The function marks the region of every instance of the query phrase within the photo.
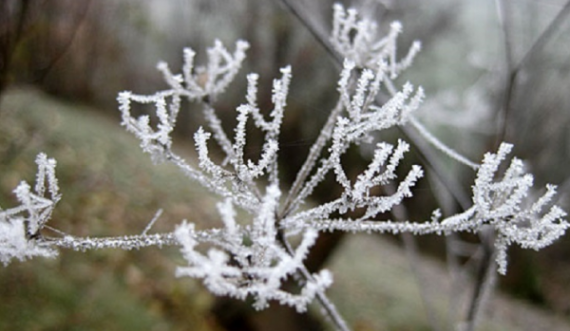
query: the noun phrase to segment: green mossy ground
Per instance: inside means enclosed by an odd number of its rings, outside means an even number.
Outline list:
[[[35,90],[13,90],[4,95],[0,107],[0,206],[7,208],[15,204],[11,191],[22,179],[33,183],[35,171],[35,156],[42,151],[58,160],[57,173],[63,198],[57,207],[50,224],[64,232],[84,236],[126,235],[140,233],[160,207],[165,212],[152,231],[170,231],[184,218],[192,217],[192,221],[205,224],[215,216],[214,200],[183,177],[174,168],[164,165],[154,166],[138,147],[138,142],[119,126],[119,121],[102,117],[91,109],[56,101]],[[211,298],[195,281],[174,279],[174,268],[180,258],[175,249],[158,250],[153,248],[132,252],[109,250],[82,253],[63,251],[56,260],[40,259],[21,263],[15,262],[0,270],[0,330],[215,330],[215,324],[209,313]]]

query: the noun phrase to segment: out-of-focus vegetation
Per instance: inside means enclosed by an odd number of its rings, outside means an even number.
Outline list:
[[[41,150],[58,160],[57,172],[64,197],[50,223],[63,232],[86,236],[99,236],[141,233],[158,208],[164,208],[164,213],[152,231],[170,230],[184,218],[191,217],[196,223],[206,223],[215,220],[215,202],[180,175],[175,169],[165,166],[155,166],[137,147],[137,142],[119,127],[118,123],[104,117],[90,109],[55,101],[35,90],[18,90],[6,94],[0,106],[0,160],[2,176],[0,176],[0,205],[5,207],[15,204],[10,192],[21,180],[34,181],[34,157]],[[41,260],[12,264],[0,271],[0,330],[216,330],[216,324],[208,311],[211,303],[211,296],[194,281],[174,279],[174,267],[179,253],[174,249],[155,250],[155,249],[130,252],[107,250],[86,254],[64,250],[56,260]]]
[[[425,256],[420,259],[410,261],[409,257],[403,249],[392,242],[378,236],[356,235],[345,239],[339,248],[339,253],[332,258],[330,266],[335,275],[335,284],[330,290],[330,296],[354,327],[355,330],[365,331],[380,330],[433,330],[426,313],[425,300],[426,298],[437,319],[436,325],[442,330],[449,330],[455,314],[463,312],[467,307],[460,304],[463,298],[451,294],[461,292],[457,289],[471,288],[473,284],[470,278],[454,279],[447,271],[445,266],[440,260]],[[498,292],[487,304],[481,323],[475,330],[488,331],[496,330],[507,331],[532,331],[537,330],[564,331],[570,329],[570,323],[567,319]]]

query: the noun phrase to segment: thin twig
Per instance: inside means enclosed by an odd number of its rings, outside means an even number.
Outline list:
[[[455,177],[448,175],[449,173],[441,163],[442,163],[441,159],[437,157],[433,150],[428,143],[421,139],[420,138],[418,133],[407,126],[398,127],[404,136],[410,140],[417,149],[418,155],[422,161],[427,167],[437,178],[448,191],[452,197],[459,205],[464,210],[468,209],[472,203],[471,199],[465,192],[460,184]]]
[[[425,278],[421,276],[424,274],[421,272],[420,267],[417,242],[415,237],[409,233],[402,233],[401,236],[402,240],[409,264],[416,281],[417,285],[429,323],[434,331],[442,331],[443,329],[437,318],[435,311],[430,303],[429,296],[427,292],[428,286],[425,285]],[[396,205],[392,208],[391,212],[394,217],[394,219],[401,222],[409,219],[407,211],[402,204]],[[390,195],[394,194],[396,190],[393,185],[386,185],[384,188],[386,194]]]
[[[82,251],[112,248],[118,248],[126,250],[140,249],[141,248],[155,246],[176,246],[181,244],[175,238],[173,233],[164,233],[162,234],[140,235],[136,235],[117,237],[98,237],[94,238],[86,237],[80,237],[66,236],[62,238],[46,237],[41,238],[41,240],[37,243],[42,246],[66,248],[77,251]]]
[[[494,229],[488,229],[485,234],[479,235],[482,241],[481,246],[483,249],[482,257],[478,267],[474,288],[474,292],[468,307],[467,318],[465,322],[465,331],[473,331],[475,328],[483,311],[482,310],[484,304],[492,292],[496,273],[496,265],[493,259],[495,255],[495,250],[493,245]]]
[[[407,127],[400,127],[402,132],[406,138],[408,138],[417,149],[421,156],[429,162],[425,163],[431,168],[432,168],[441,181],[453,196],[464,209],[468,208],[470,202],[454,179],[447,175],[443,167],[438,164],[435,160],[436,158],[430,150],[430,147],[426,144],[420,143],[420,139],[414,135]],[[281,0],[281,1],[299,21],[317,40],[324,48],[327,52],[336,62],[339,67],[342,65],[342,60],[333,49],[329,40],[321,34],[305,15],[300,14],[302,11],[297,10],[295,5],[292,4],[291,0]],[[383,103],[384,99],[379,96],[377,102]],[[301,181],[298,185],[302,185]]]
[[[567,18],[570,13],[570,0],[569,0],[560,11],[557,15],[543,32],[537,39],[523,58],[516,66],[514,66],[513,70],[518,71],[522,69],[533,57],[543,49],[553,36],[556,31]]]
[[[448,330],[452,330],[456,328],[460,297],[459,293],[462,288],[461,280],[465,280],[464,279],[460,266],[459,254],[457,253],[456,244],[460,240],[457,234],[453,233],[445,234],[445,241],[446,265],[451,278],[449,296],[449,300],[447,316],[447,324]],[[447,191],[438,188],[443,185],[434,174],[430,171],[427,176],[430,186],[434,187],[433,191],[435,199],[442,210],[444,216],[456,214],[456,207],[454,202]]]
[[[303,165],[297,174],[296,178],[289,192],[280,217],[283,217],[290,213],[295,207],[295,202],[307,178],[315,166],[317,160],[328,140],[331,138],[335,122],[343,109],[343,105],[340,99],[337,104],[330,114],[326,122],[317,139],[312,146],[306,159]]]
[[[508,120],[510,116],[517,77],[519,71],[514,68],[512,37],[510,31],[512,23],[510,19],[511,13],[510,1],[496,0],[497,15],[503,34],[503,41],[505,54],[505,58],[507,70],[507,76],[504,89],[503,104],[500,110],[502,115],[498,124],[500,128],[496,137],[494,145],[496,149],[501,143],[507,139]]]
[[[516,91],[516,85],[519,74],[530,61],[534,57],[542,50],[551,39],[570,13],[570,0],[564,5],[557,15],[529,49],[520,62],[515,65],[512,52],[513,48],[512,39],[510,32],[510,2],[503,0],[497,0],[497,11],[498,18],[503,30],[507,71],[507,76],[505,84],[505,94],[503,101],[501,124],[501,129],[494,144],[497,146],[503,141],[508,139],[508,126],[510,114],[512,111],[512,105],[514,101],[514,95]]]
[[[454,150],[450,148],[444,144],[432,134],[416,119],[414,117],[410,117],[409,122],[421,135],[437,149],[456,161],[469,167],[476,171],[479,167],[479,165],[464,156],[459,154]]]
[[[350,331],[348,325],[344,319],[341,315],[337,310],[334,304],[326,295],[323,291],[318,291],[316,295],[317,300],[323,309],[323,313],[325,317],[330,319],[330,320],[337,330],[342,331]],[[304,264],[301,264],[301,267],[299,271],[299,275],[307,282],[314,282],[312,275]],[[282,232],[278,232],[278,238],[289,254],[294,255],[295,253],[293,249],[288,241],[285,237]]]
[[[0,8],[3,12],[0,17],[5,21],[1,23],[6,25],[5,32],[0,35],[0,59],[3,63],[0,67],[0,95],[8,84],[8,77],[15,51],[21,41],[26,19],[29,13],[30,5],[30,0],[22,0],[18,9],[15,31],[11,34],[11,26],[12,24],[9,9],[10,4],[6,1],[4,3],[2,8]]]
[[[80,16],[72,30],[71,34],[63,46],[50,60],[44,67],[39,70],[40,74],[36,79],[39,81],[43,80],[53,68],[63,57],[69,50],[77,35],[80,29],[80,27],[84,22],[88,12],[91,4],[91,0],[87,0],[83,7],[83,10],[80,14]]]
[[[143,231],[141,235],[145,236],[148,232],[160,217],[162,215],[163,211],[163,209],[158,209],[154,216],[148,224]]]
[[[334,49],[328,39],[326,35],[322,30],[317,28],[304,12],[298,9],[296,5],[295,6],[291,0],[279,0],[299,22],[308,30],[327,53],[334,61],[334,63],[340,70],[343,59],[339,55]]]

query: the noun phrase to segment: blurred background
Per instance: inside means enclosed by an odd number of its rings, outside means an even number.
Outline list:
[[[281,142],[283,183],[290,183],[335,101],[339,66],[317,39],[330,31],[333,1],[123,0],[4,0],[0,2],[0,205],[5,208],[15,204],[11,191],[22,179],[33,181],[35,155],[42,150],[58,160],[58,174],[63,197],[51,225],[67,233],[85,236],[132,234],[142,230],[160,207],[165,212],[153,231],[170,231],[184,218],[207,227],[219,222],[214,206],[217,202],[168,166],[154,166],[138,149],[138,142],[120,128],[116,94],[127,89],[143,95],[166,87],[155,68],[157,61],[166,61],[175,72],[181,67],[183,46],[197,50],[199,63],[217,38],[231,50],[237,38],[251,43],[244,68],[225,96],[215,103],[229,131],[233,128],[236,106],[245,101],[245,73],[259,72],[261,109],[271,109],[271,81],[279,75],[279,68],[291,64],[293,77]],[[422,50],[412,67],[398,80],[425,87],[427,100],[416,116],[442,140],[474,161],[503,141],[515,143],[514,154],[525,160],[538,188],[547,183],[559,184],[559,204],[569,211],[570,100],[570,2],[555,0],[480,1],[356,0],[341,3],[358,8],[365,17],[379,21],[379,31],[387,31],[391,21],[400,20],[404,27],[398,46],[403,56],[414,39],[422,41]],[[212,297],[195,280],[175,279],[173,269],[182,262],[176,249],[147,249],[135,252],[105,251],[86,253],[62,252],[58,259],[16,263],[0,269],[0,330],[324,330],[327,326],[316,309],[302,316],[277,305],[259,314],[237,301]],[[472,290],[480,256],[476,237],[453,238],[425,237],[405,245],[408,237],[324,235],[308,260],[311,269],[330,268],[336,277],[330,295],[356,330],[448,330],[466,315],[467,307],[453,305]],[[490,301],[480,329],[499,330],[570,330],[570,240],[568,236],[539,253],[512,249],[508,275],[497,279],[499,293]],[[426,146],[415,145],[409,163],[423,163],[431,174],[419,186],[404,208],[410,220],[428,220],[433,209],[441,208],[445,215],[462,210],[461,198],[448,193],[449,186],[430,167],[444,171],[460,195],[469,193],[474,173],[432,150],[438,164],[426,160]],[[176,133],[180,149],[192,159],[192,134],[201,123],[200,114],[184,112]],[[472,253],[458,259],[455,270],[444,262],[459,243]],[[347,161],[357,170],[366,165],[366,150],[355,150]],[[333,184],[321,188],[314,200],[327,200],[339,192]],[[406,134],[394,129],[379,138],[392,141]]]

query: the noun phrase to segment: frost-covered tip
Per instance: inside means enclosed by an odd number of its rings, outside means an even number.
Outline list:
[[[0,262],[6,265],[14,259],[17,259],[21,261],[37,256],[42,257],[48,257],[52,258],[57,256],[57,251],[49,248],[40,246],[32,239],[28,239],[23,220],[18,218],[14,219],[7,219],[0,213]]]
[[[208,49],[208,63],[206,69],[206,81],[204,85],[204,92],[210,96],[214,96],[223,93],[227,87],[233,80],[235,76],[241,67],[243,61],[246,57],[245,52],[249,47],[249,43],[240,39],[236,43],[236,48],[233,54],[230,54],[220,41],[216,40],[213,47]]]
[[[280,69],[281,74],[283,78],[274,80],[273,85],[272,98],[272,102],[278,107],[285,107],[286,98],[288,94],[288,90],[291,78],[291,69],[290,65]]]
[[[183,58],[184,62],[183,67],[183,75],[185,83],[187,87],[191,87],[194,83],[192,75],[192,72],[194,68],[194,58],[196,54],[191,48],[187,47],[183,49]]]
[[[62,196],[59,193],[58,182],[55,173],[56,161],[53,159],[48,159],[45,154],[40,153],[36,160],[38,167],[36,178],[36,184],[32,193],[30,185],[25,182],[21,182],[14,191],[14,192],[21,206],[13,208],[1,213],[6,217],[10,217],[14,215],[20,215],[25,221],[28,235],[37,234],[49,220],[53,209]],[[46,190],[46,183],[47,185],[47,193]]]
[[[258,88],[257,86],[259,78],[259,74],[251,73],[247,75],[247,94],[246,99],[248,103],[249,106],[253,108],[257,108],[257,96]]]
[[[204,131],[201,126],[194,135],[195,145],[196,149],[198,153],[199,166],[201,170],[212,175],[215,179],[219,179],[225,176],[230,176],[230,173],[214,163],[210,158],[207,143],[211,135],[210,133]]]
[[[354,61],[358,67],[374,69],[380,61],[387,61],[391,79],[395,79],[402,71],[410,66],[415,56],[420,49],[420,42],[414,42],[410,48],[406,56],[399,63],[397,57],[397,39],[402,30],[402,26],[400,22],[393,22],[390,26],[390,30],[385,37],[378,37],[377,26],[375,22],[365,19],[359,18],[356,10],[352,9],[345,10],[341,4],[334,5],[333,26],[330,39],[332,45],[336,51],[344,57]]]
[[[570,226],[565,219],[567,213],[558,206],[552,206],[549,210],[545,211],[555,193],[556,189],[554,185],[547,185],[545,193],[534,203],[529,203],[533,181],[532,175],[524,172],[523,162],[514,157],[501,179],[496,179],[496,174],[500,166],[512,149],[512,144],[501,144],[497,153],[487,153],[478,171],[473,190],[473,214],[475,226],[478,222],[487,222],[493,226],[497,232],[497,237],[495,245],[497,250],[496,259],[499,266],[499,272],[505,274],[507,265],[506,252],[509,245],[515,243],[523,248],[540,249],[551,244],[565,233]]]
[[[159,63],[158,61],[156,68],[160,71],[162,72],[165,81],[172,89],[177,90],[182,90],[183,88],[182,84],[184,80],[183,76],[179,74],[176,75],[171,72],[167,63],[162,61],[160,61]]]
[[[45,153],[39,153],[36,159],[36,164],[38,165],[38,169],[36,177],[36,184],[35,189],[36,193],[40,196],[45,196],[45,187],[46,183],[48,186],[47,188],[52,200],[59,200],[60,196],[59,192],[58,181],[55,175],[55,169],[57,164],[56,160],[52,158],[48,158]]]
[[[122,117],[122,124],[127,130],[135,135],[140,141],[140,146],[144,152],[149,153],[154,161],[157,163],[164,161],[165,157],[164,153],[170,149],[171,145],[171,134],[174,128],[178,111],[179,99],[173,96],[171,106],[167,108],[166,93],[160,93],[150,96],[143,96],[135,95],[129,92],[123,92],[119,94],[118,100],[120,104],[120,109]],[[142,103],[154,103],[158,122],[156,125],[156,129],[152,127],[149,115],[142,115],[138,117],[132,116],[130,112],[130,105],[131,101]]]
[[[345,59],[338,83],[337,89],[340,95],[341,103],[345,108],[351,123],[346,130],[346,141],[356,141],[365,138],[370,138],[370,133],[388,128],[392,126],[405,124],[411,118],[411,114],[419,108],[424,98],[424,90],[419,86],[414,93],[414,86],[407,81],[399,92],[394,89],[392,98],[381,107],[374,105],[380,86],[385,80],[386,62],[380,61],[376,67],[376,71],[364,69],[357,78],[355,88],[351,87],[350,80],[354,67],[354,62]]]
[[[42,246],[34,239],[49,220],[54,207],[61,197],[58,186],[58,182],[55,173],[56,161],[41,153],[35,158],[38,168],[34,190],[25,182],[21,182],[14,191],[20,205],[3,211],[0,207],[0,262],[7,264],[13,259],[22,260],[36,256],[53,257],[58,253],[46,246]]]

